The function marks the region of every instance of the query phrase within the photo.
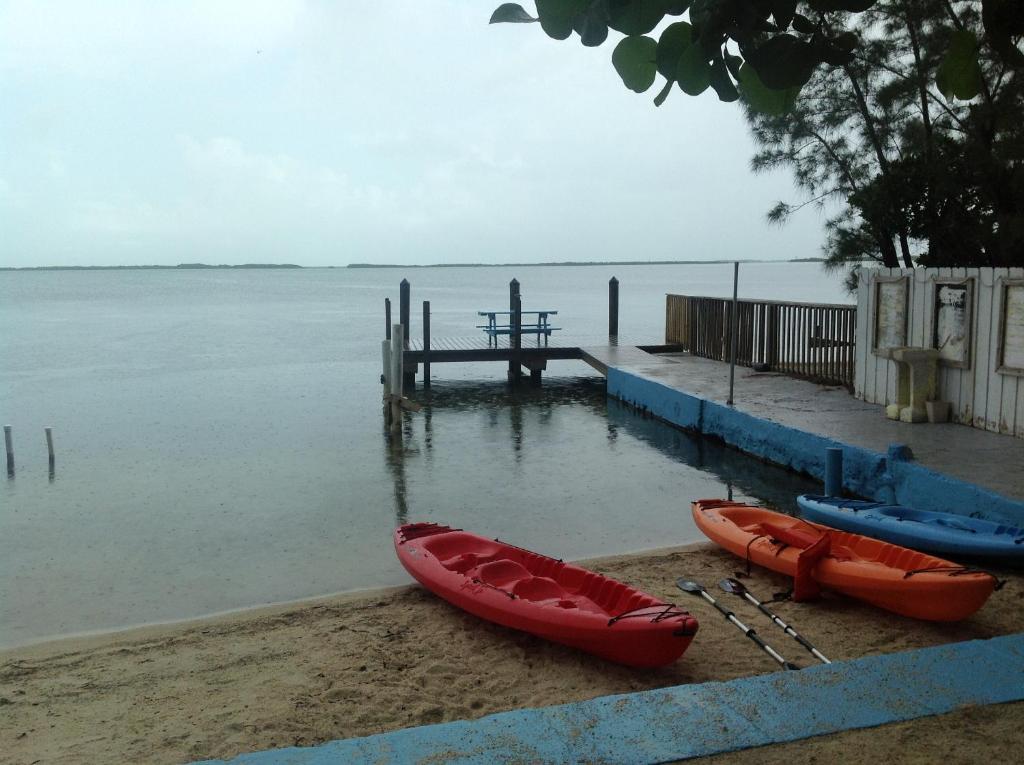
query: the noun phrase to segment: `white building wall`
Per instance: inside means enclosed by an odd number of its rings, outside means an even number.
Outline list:
[[[951,401],[951,420],[992,431],[1024,437],[1024,375],[1019,370],[999,369],[1005,281],[1024,280],[1024,268],[918,268],[914,269],[862,269],[859,274],[855,380],[855,395],[865,401],[885,405],[896,401],[896,364],[872,348],[876,330],[876,290],[878,281],[898,277],[907,277],[908,294],[906,322],[907,346],[933,347],[937,279],[971,279],[969,363],[964,369],[940,360],[937,375],[938,399]]]

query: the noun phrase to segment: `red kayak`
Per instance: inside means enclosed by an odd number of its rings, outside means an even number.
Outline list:
[[[396,552],[405,569],[426,588],[456,606],[487,620],[583,650],[611,661],[635,667],[657,667],[678,660],[692,641],[699,627],[696,619],[684,610],[602,575],[508,544],[433,523],[416,523],[401,526],[393,533]]]

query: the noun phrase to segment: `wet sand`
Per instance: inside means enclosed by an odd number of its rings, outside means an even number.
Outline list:
[[[0,652],[0,763],[184,762],[274,747],[299,746],[526,707],[547,705],[678,684],[720,680],[776,671],[777,666],[708,605],[675,589],[674,580],[683,575],[717,591],[716,581],[743,569],[742,562],[717,548],[701,545],[590,561],[585,565],[688,608],[701,622],[700,633],[680,662],[653,671],[624,668],[473,618],[415,586],[335,596],[184,623],[53,642]],[[708,758],[720,762],[962,762],[1009,758],[1024,746],[1024,703],[966,709],[948,715]],[[780,602],[773,607],[834,661],[1024,631],[1024,577],[1009,574],[1007,583],[975,616],[959,624],[943,625],[913,621],[834,595],[812,604]],[[740,599],[720,592],[724,601],[790,659],[806,665],[814,660]],[[763,600],[787,587],[785,579],[757,569],[745,582]]]

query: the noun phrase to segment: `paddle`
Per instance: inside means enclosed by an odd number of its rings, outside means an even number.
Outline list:
[[[685,592],[699,595],[717,609],[730,622],[736,626],[761,649],[787,670],[799,670],[797,666],[789,662],[763,641],[755,631],[744,624],[730,611],[717,602],[700,584],[680,578],[676,583],[679,588]]]
[[[787,634],[792,637],[818,659],[825,664],[831,664],[830,660],[826,657],[808,641],[787,624],[747,590],[744,584],[732,578],[720,580],[719,586],[725,591],[742,597],[757,607],[760,611],[766,615]]]

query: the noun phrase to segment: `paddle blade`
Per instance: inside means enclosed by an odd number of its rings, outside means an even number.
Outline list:
[[[727,578],[720,581],[719,584],[720,588],[726,592],[741,595],[746,594],[746,588],[742,583],[732,578]]]
[[[694,593],[700,593],[705,591],[704,587],[697,583],[680,578],[676,580],[677,587],[684,591]]]

